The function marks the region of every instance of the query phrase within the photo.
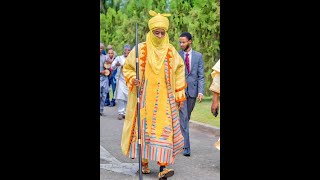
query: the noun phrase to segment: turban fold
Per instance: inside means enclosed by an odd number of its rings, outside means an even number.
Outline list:
[[[154,16],[149,20],[148,25],[149,29],[152,30],[156,29],[157,28],[161,28],[165,30],[166,31],[168,30],[169,26],[169,21],[167,17],[171,16],[171,14],[163,14],[157,13],[154,11],[150,10],[149,13],[152,16]]]

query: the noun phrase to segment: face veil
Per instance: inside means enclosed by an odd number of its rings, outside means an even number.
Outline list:
[[[150,30],[147,34],[146,40],[148,56],[147,59],[150,62],[152,70],[158,75],[159,71],[163,64],[168,50],[169,44],[169,39],[167,31],[169,26],[169,21],[167,17],[168,16],[170,16],[170,14],[163,14],[157,13],[151,10],[150,9],[149,14],[154,17],[149,20],[148,25]],[[165,36],[161,38],[159,38],[153,34],[155,33],[151,32],[156,29],[162,29],[166,31]]]

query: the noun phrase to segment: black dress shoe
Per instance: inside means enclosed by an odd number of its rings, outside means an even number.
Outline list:
[[[183,155],[186,156],[190,156],[190,149],[188,148],[184,148],[184,150]]]

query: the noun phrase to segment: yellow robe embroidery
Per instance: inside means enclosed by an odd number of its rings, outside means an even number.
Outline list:
[[[182,151],[183,145],[183,137],[180,130],[179,111],[176,102],[185,100],[185,87],[186,87],[184,62],[174,47],[170,43],[165,59],[157,75],[151,68],[152,64],[147,59],[148,54],[146,44],[141,42],[138,46],[139,50],[139,78],[142,82],[140,94],[140,112],[141,130],[142,152],[142,158],[172,164],[177,154]],[[127,57],[123,67],[123,71],[129,90],[126,114],[126,118],[124,122],[121,145],[123,153],[130,158],[134,158],[138,157],[137,150],[137,143],[138,139],[137,132],[136,109],[137,104],[136,89],[133,85],[133,81],[136,77],[136,70],[135,47]]]

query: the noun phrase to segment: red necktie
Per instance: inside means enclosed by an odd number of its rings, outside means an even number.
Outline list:
[[[190,69],[189,60],[189,55],[187,52],[186,55],[185,61],[188,74],[190,73]]]

